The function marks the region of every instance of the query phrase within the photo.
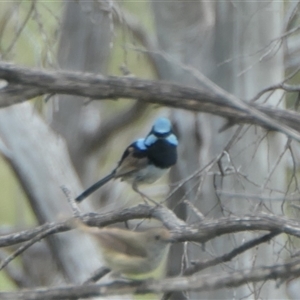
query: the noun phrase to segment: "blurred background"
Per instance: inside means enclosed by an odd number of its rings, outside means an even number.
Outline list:
[[[156,183],[141,190],[154,199],[165,202],[178,216],[190,224],[199,220],[200,213],[209,218],[260,212],[286,213],[297,217],[297,212],[290,211],[283,200],[287,195],[292,199],[299,192],[296,176],[298,149],[282,135],[253,126],[232,126],[224,131],[220,131],[229,121],[220,117],[144,104],[130,99],[120,99],[99,101],[71,96],[47,95],[7,109],[0,112],[0,137],[13,154],[9,159],[4,153],[0,163],[1,190],[0,234],[13,232],[41,223],[62,219],[70,214],[66,200],[59,187],[65,185],[76,195],[113,169],[128,144],[146,134],[157,116],[165,116],[171,119],[179,139],[179,161],[169,174]],[[290,82],[295,82],[299,71],[298,2],[288,1],[117,1],[9,1],[0,3],[0,60],[49,70],[67,70],[163,80],[210,89],[207,78],[244,101],[254,101],[282,108],[287,105],[294,109],[297,95],[287,95],[280,91],[266,93],[258,100],[254,98],[261,89],[289,78]],[[67,282],[80,282],[87,277],[98,262],[96,246],[92,242],[84,248],[76,232],[70,241],[68,233],[39,243],[32,247],[0,273],[0,290],[6,290]],[[186,243],[172,247],[167,268],[169,275],[176,276],[194,260],[216,257],[254,237],[258,233],[240,233],[215,239],[204,246]],[[284,261],[297,245],[280,237],[271,243],[247,252],[233,261],[205,271],[214,275],[221,270],[235,270]],[[82,207],[83,211],[93,211],[101,213],[115,209],[129,207],[143,200],[124,183],[117,181],[108,184],[92,195]],[[255,298],[282,299],[286,297],[284,286],[276,290],[267,283],[200,293],[174,294],[173,299],[212,299]],[[13,249],[2,248],[0,252],[0,259],[5,258]],[[89,259],[94,262],[87,267],[82,261]]]

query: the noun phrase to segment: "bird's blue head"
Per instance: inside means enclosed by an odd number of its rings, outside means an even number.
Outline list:
[[[172,130],[172,126],[170,120],[162,117],[163,118],[158,118],[155,122],[153,126],[153,133],[159,135],[163,135],[167,134]]]
[[[164,139],[169,143],[175,146],[179,145],[178,144],[178,141],[172,130],[172,125],[169,119],[162,117],[156,120],[153,126],[151,131],[144,141],[145,146],[149,147],[153,144],[159,139],[163,138]]]

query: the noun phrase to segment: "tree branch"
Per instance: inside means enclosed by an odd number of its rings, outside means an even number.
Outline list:
[[[45,300],[86,298],[90,297],[99,296],[135,294],[160,293],[174,291],[203,291],[219,289],[227,287],[234,287],[256,282],[281,279],[284,280],[295,277],[300,275],[300,262],[298,258],[285,264],[268,267],[260,267],[238,271],[220,273],[216,275],[209,274],[207,275],[197,275],[182,277],[168,278],[157,281],[150,280],[146,281],[119,282],[117,281],[107,284],[88,284],[79,286],[73,285],[50,288],[43,288],[28,290],[17,292],[4,292],[0,293],[0,298],[4,300],[10,299],[19,300],[17,299],[28,300],[37,300],[41,299]]]
[[[0,107],[4,107],[24,101],[24,97],[32,97],[49,93],[76,95],[96,99],[115,99],[121,97],[133,98],[148,103],[152,103],[195,111],[199,111],[221,116],[230,119],[231,122],[238,123],[248,123],[265,127],[269,129],[276,130],[288,135],[292,138],[300,141],[300,134],[293,129],[300,131],[300,121],[299,114],[291,111],[275,109],[255,104],[248,104],[223,90],[219,86],[212,90],[188,87],[166,82],[161,82],[124,77],[104,77],[100,75],[72,72],[44,71],[20,67],[9,64],[0,63],[0,78],[7,81],[9,84],[0,90]]]
[[[204,261],[191,262],[191,266],[184,270],[183,275],[188,276],[201,271],[207,268],[215,266],[221,263],[227,262],[231,260],[235,257],[252,248],[259,245],[259,244],[264,243],[271,240],[274,237],[280,233],[277,231],[273,231],[275,232],[272,232],[255,239],[253,239],[245,243],[240,246],[235,248],[231,251],[230,252],[212,259],[202,260]],[[173,292],[168,292],[163,295],[162,300],[168,300],[172,296]]]
[[[177,218],[173,212],[167,208],[162,206],[154,207],[142,204],[134,207],[125,209],[118,212],[112,212],[103,214],[89,213],[81,216],[81,220],[87,225],[101,227],[110,225],[119,222],[127,221],[133,219],[154,218],[159,220],[168,228],[172,231],[173,238],[178,242],[191,241],[202,243],[206,242],[216,237],[226,234],[245,231],[265,231],[281,233],[285,233],[293,236],[300,237],[300,222],[279,216],[268,214],[257,214],[253,216],[246,216],[238,217],[234,216],[215,219],[205,219],[198,223],[192,225],[188,225],[184,222]],[[58,223],[48,223],[33,229],[27,230],[17,233],[0,236],[0,247],[10,246],[22,242],[29,241],[47,230],[47,235],[63,232],[73,229],[69,224],[71,219]]]
[[[137,206],[125,209],[118,212],[114,211],[103,214],[89,213],[80,216],[80,219],[86,224],[90,226],[104,227],[115,223],[127,221],[133,219],[154,218],[159,220],[168,228],[178,228],[185,225],[185,223],[176,217],[174,213],[166,207],[160,206],[154,207],[146,205],[137,205]],[[56,222],[47,223],[32,229],[22,231],[17,233],[4,235],[0,236],[0,247],[11,246],[23,242],[29,241],[47,232],[46,236],[61,232],[69,231],[74,228],[69,223],[74,219],[72,218],[65,221],[54,223]]]
[[[210,267],[217,265],[217,264],[227,262],[231,260],[235,257],[248,250],[262,243],[268,242],[269,241],[274,237],[278,235],[279,234],[278,230],[273,232],[269,233],[258,238],[253,239],[243,244],[239,247],[235,248],[231,251],[230,252],[218,257],[211,259],[203,261],[195,262],[193,262],[191,267],[187,268],[184,272],[184,275],[191,275],[195,273]]]

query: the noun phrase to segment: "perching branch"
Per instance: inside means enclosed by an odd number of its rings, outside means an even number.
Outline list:
[[[154,207],[146,205],[137,205],[137,206],[119,211],[108,212],[104,214],[88,213],[81,216],[80,219],[89,226],[103,227],[120,222],[124,222],[133,219],[155,218],[159,220],[167,227],[171,229],[174,228],[179,228],[185,225],[185,222],[177,218],[173,212],[167,208],[162,206]],[[45,224],[29,230],[25,230],[17,233],[4,235],[0,236],[0,247],[5,247],[28,241],[45,232],[49,235],[70,230],[74,228],[70,224],[71,219],[56,223],[54,222]]]
[[[267,235],[250,241],[241,246],[234,249],[228,254],[208,262],[200,262],[186,272],[190,274],[196,272],[206,267],[229,260],[252,247],[269,240],[278,234],[283,232],[300,237],[300,222],[269,214],[261,214],[253,216],[231,217],[216,219],[203,219],[199,224],[188,225],[176,217],[172,211],[162,206],[153,207],[146,205],[139,205],[134,207],[115,212],[103,214],[88,213],[80,217],[83,222],[91,226],[104,226],[136,218],[155,218],[163,222],[172,232],[176,241],[192,241],[202,243],[224,234],[251,230],[270,231]],[[39,289],[15,293],[0,293],[0,299],[74,299],[95,296],[119,295],[129,293],[154,293],[189,290],[202,290],[241,285],[245,283],[277,278],[284,279],[294,276],[300,272],[300,262],[296,259],[294,264],[261,268],[250,270],[206,276],[195,275],[191,277],[182,277],[160,281],[160,286],[149,281],[144,283],[118,283],[93,285],[87,282],[84,286],[73,286],[54,288]],[[17,234],[10,234],[0,237],[0,246],[12,245],[24,241],[28,241],[16,251],[18,255],[29,245],[48,235],[73,229],[69,219],[64,222],[46,224],[31,230],[21,232]],[[8,263],[8,258],[1,263]],[[13,253],[12,258],[17,257]]]
[[[198,223],[192,225],[188,225],[176,217],[172,211],[167,208],[162,206],[154,207],[146,205],[139,205],[134,207],[125,209],[118,212],[113,212],[102,214],[89,213],[81,216],[81,220],[87,225],[101,227],[133,219],[152,218],[158,219],[168,228],[172,231],[174,239],[178,242],[190,241],[203,243],[222,235],[236,232],[249,231],[265,231],[281,233],[285,233],[296,237],[300,237],[300,222],[279,216],[268,214],[257,214],[254,216],[244,216],[240,217],[234,216],[215,219],[205,219]],[[26,230],[18,233],[5,235],[0,237],[0,247],[11,246],[22,242],[29,241],[46,232],[50,235],[61,232],[69,231],[74,228],[70,224],[70,219],[59,223],[49,223],[30,230]]]
[[[0,107],[4,107],[12,105],[33,97],[45,94],[66,94],[87,97],[94,99],[105,99],[130,98],[147,103],[152,103],[195,111],[210,113],[230,119],[230,123],[247,123],[261,126],[284,133],[294,139],[300,141],[300,134],[295,131],[300,131],[300,119],[299,114],[292,111],[276,109],[255,104],[248,104],[230,94],[218,87],[214,90],[210,90],[201,88],[193,88],[165,82],[161,82],[125,77],[104,77],[100,75],[72,72],[44,71],[20,67],[9,64],[2,63],[0,66],[0,78],[7,81],[8,85],[0,89]]]

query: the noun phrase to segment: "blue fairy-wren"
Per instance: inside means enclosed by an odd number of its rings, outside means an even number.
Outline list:
[[[178,141],[176,136],[173,132],[171,122],[166,118],[158,118],[155,122],[149,134],[144,138],[137,140],[128,146],[124,152],[116,168],[109,174],[94,184],[86,190],[75,199],[78,202],[80,202],[106,183],[112,179],[120,178],[120,179],[132,184],[133,190],[144,196],[138,189],[138,185],[143,184],[149,184],[153,183],[157,180],[172,166],[177,162],[177,149]]]

